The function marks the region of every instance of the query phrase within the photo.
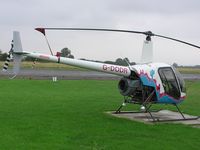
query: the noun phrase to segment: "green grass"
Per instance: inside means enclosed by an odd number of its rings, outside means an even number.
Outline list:
[[[200,74],[200,68],[190,68],[184,67],[180,67],[177,69],[181,72],[179,73],[188,74]]]
[[[117,81],[102,81],[82,80],[60,81],[56,83],[46,80],[0,80],[1,89],[0,90],[0,150],[47,150],[62,150],[67,149],[71,150],[75,149],[92,150],[110,150],[143,149],[141,150],[150,149],[158,150],[162,149],[171,150],[183,149],[190,150],[199,149],[200,145],[200,129],[184,125],[174,124],[161,124],[149,125],[124,119],[115,118],[104,113],[105,111],[114,110],[120,105],[122,101],[117,89]],[[200,82],[188,82],[187,85],[189,86],[188,93],[189,97],[180,107],[186,112],[193,114],[200,114],[200,90]]]

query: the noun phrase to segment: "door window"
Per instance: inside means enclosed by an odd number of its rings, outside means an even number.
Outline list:
[[[180,98],[180,93],[177,81],[174,74],[173,70],[171,68],[167,67],[168,68],[160,68],[159,70],[159,74],[162,81],[163,86],[166,93],[167,94],[175,98]]]

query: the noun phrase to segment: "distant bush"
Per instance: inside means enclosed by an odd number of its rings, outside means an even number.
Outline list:
[[[0,52],[0,61],[5,61],[8,55],[7,53],[2,53],[1,49]]]

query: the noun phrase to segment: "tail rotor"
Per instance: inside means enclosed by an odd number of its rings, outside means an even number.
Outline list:
[[[11,48],[5,62],[2,70],[4,72],[6,72],[9,66],[9,64],[11,60],[13,49],[13,39],[11,43]]]
[[[20,37],[20,33],[16,31],[14,31],[13,34],[13,39],[11,44],[11,48],[4,64],[2,71],[5,72],[8,70],[9,64],[12,58],[13,58],[13,72],[14,76],[10,79],[12,79],[19,73],[21,61],[22,59],[23,51]]]

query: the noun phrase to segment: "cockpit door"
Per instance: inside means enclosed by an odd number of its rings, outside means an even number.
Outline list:
[[[158,70],[160,77],[162,81],[163,86],[166,94],[167,94],[177,99],[180,98],[181,95],[177,80],[173,71],[172,68],[168,67],[164,67],[166,68],[161,68]]]

